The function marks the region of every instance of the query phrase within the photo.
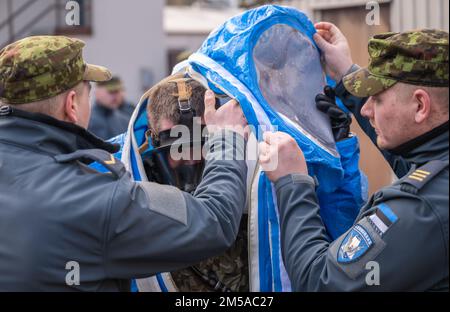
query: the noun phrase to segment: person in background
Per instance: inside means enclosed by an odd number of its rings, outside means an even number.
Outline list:
[[[134,111],[135,107],[132,103],[127,101],[126,98],[126,94],[124,86],[122,81],[120,77],[116,76],[114,76],[109,83],[110,83],[109,90],[112,94],[114,103],[118,103],[119,109],[120,111],[124,113],[130,118]]]
[[[125,101],[125,94],[123,84],[119,77],[115,76],[111,80],[97,83],[95,93],[95,104],[92,110],[92,114],[88,130],[103,139],[108,139],[116,136],[126,131],[128,126],[129,121],[134,109],[133,105]]]

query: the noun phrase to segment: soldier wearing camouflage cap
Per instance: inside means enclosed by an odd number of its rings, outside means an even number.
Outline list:
[[[230,141],[223,138],[223,133],[231,133],[236,138],[242,135],[231,130],[222,130],[227,124],[242,127],[244,122],[235,105],[224,105],[218,113],[211,104],[206,122],[215,124],[220,131],[211,133],[210,141],[215,150],[209,150],[202,180],[194,196],[172,187],[146,182],[135,182],[120,161],[111,154],[118,151],[118,146],[107,143],[87,131],[90,111],[89,97],[90,81],[104,81],[110,79],[110,72],[103,67],[86,64],[82,56],[83,41],[57,36],[38,36],[22,39],[0,50],[0,291],[130,291],[130,279],[148,277],[158,272],[177,270],[223,252],[235,239],[245,202],[246,165],[244,160],[222,160],[221,148],[228,150],[239,159],[244,159],[245,139]],[[95,161],[102,165],[108,173],[101,173],[88,166]],[[232,195],[224,197],[217,189]]]
[[[89,125],[89,131],[101,138],[106,139],[112,138],[127,131],[129,121],[134,111],[134,106],[129,103],[125,100],[125,93],[124,86],[121,79],[117,76],[113,76],[111,80],[97,83],[95,89],[95,102],[92,109],[91,119]]]
[[[0,100],[6,104],[21,104],[35,102],[51,98],[56,96],[74,87],[82,81],[95,81],[99,82],[108,81],[111,77],[109,70],[100,66],[86,64],[83,60],[81,51],[84,46],[82,41],[61,36],[35,36],[21,40],[9,45],[0,51]]]
[[[375,193],[362,208],[352,228],[336,240],[330,242],[320,218],[314,179],[310,177],[300,149],[292,138],[281,133],[266,134],[265,142],[260,144],[262,168],[277,152],[278,163],[284,165],[272,172],[268,172],[268,177],[275,182],[281,221],[281,233],[284,263],[295,291],[449,291],[449,262],[448,246],[449,210],[449,147],[448,32],[427,29],[397,33],[379,34],[369,41],[370,65],[362,69],[352,63],[350,50],[346,39],[337,27],[330,23],[323,22],[315,25],[318,32],[314,38],[323,55],[327,71],[339,82],[334,91],[354,115],[361,126],[381,151],[398,177],[397,181]],[[317,95],[316,101],[319,108],[327,107],[331,110],[337,110],[334,95]],[[271,142],[277,142],[277,146],[272,148]]]
[[[431,30],[424,30],[420,31],[412,31],[401,33],[387,33],[374,36],[369,43],[369,53],[371,60],[369,67],[354,72],[346,76],[343,81],[345,88],[353,95],[362,98],[378,94],[390,88],[399,82],[412,85],[435,87],[448,87],[449,80],[448,61],[449,56],[448,45],[448,33],[443,31]]]

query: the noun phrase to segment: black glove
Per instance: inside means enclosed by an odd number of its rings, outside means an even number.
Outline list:
[[[315,99],[317,108],[329,116],[331,123],[333,134],[336,142],[349,138],[350,126],[352,122],[351,116],[345,112],[340,108],[336,104],[336,96],[334,90],[329,86],[324,87],[324,94],[318,94]]]

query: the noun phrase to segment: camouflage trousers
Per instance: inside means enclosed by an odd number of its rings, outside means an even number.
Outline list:
[[[173,279],[179,291],[184,292],[218,292],[227,290],[234,292],[249,292],[248,246],[247,214],[244,214],[241,221],[237,238],[233,245],[223,254],[219,256],[213,257],[199,263],[192,267],[179,270],[171,273]],[[222,287],[215,289],[218,281]]]

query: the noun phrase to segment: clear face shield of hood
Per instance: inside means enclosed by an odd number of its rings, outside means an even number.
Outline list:
[[[254,47],[252,55],[258,84],[259,91],[266,101],[284,120],[331,154],[336,155],[336,148],[328,117],[317,109],[315,103],[315,96],[322,92],[327,80],[321,66],[319,53],[309,38],[291,26],[280,24],[276,24],[266,30],[261,34]]]

